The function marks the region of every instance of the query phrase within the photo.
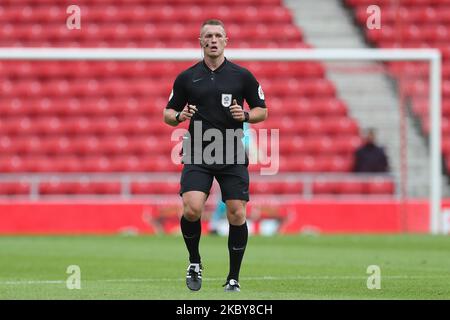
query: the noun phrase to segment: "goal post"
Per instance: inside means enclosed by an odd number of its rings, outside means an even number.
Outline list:
[[[430,151],[430,183],[429,198],[430,220],[430,233],[435,234],[443,233],[441,212],[442,192],[441,185],[442,181],[441,136],[441,74],[442,66],[440,50],[434,49],[227,49],[226,55],[231,59],[245,61],[321,61],[350,62],[373,61],[383,62],[410,61],[426,62],[430,65],[429,83],[430,129],[429,139]],[[82,48],[0,48],[0,60],[116,60],[120,61],[135,60],[162,60],[183,61],[199,59],[201,55],[199,49],[134,49],[102,48],[98,49]]]

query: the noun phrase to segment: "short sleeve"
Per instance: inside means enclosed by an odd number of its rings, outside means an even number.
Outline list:
[[[182,75],[180,74],[176,79],[173,86],[172,90],[170,94],[168,103],[166,107],[166,109],[173,109],[177,111],[182,111],[185,106],[187,102],[187,97]]]
[[[251,72],[247,70],[246,74],[244,94],[245,96],[244,97],[248,104],[250,108],[251,109],[255,107],[266,107],[264,94],[263,90],[261,86]]]

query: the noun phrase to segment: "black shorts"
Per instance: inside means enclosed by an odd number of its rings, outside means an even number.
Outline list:
[[[243,164],[235,164],[216,166],[218,167],[212,166],[189,164],[185,164],[182,171],[180,182],[181,187],[180,192],[180,197],[184,192],[193,191],[201,191],[209,195],[212,185],[214,177],[216,178],[220,186],[222,197],[222,201],[231,200],[242,200],[249,201],[249,178],[248,167]]]

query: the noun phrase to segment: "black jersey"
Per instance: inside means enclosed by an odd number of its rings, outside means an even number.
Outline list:
[[[225,142],[230,129],[241,132],[243,128],[243,122],[233,119],[229,108],[235,98],[239,105],[244,106],[244,99],[250,108],[259,107],[266,107],[263,90],[251,72],[240,66],[225,59],[225,60],[217,69],[213,71],[202,61],[179,74],[174,83],[167,107],[179,111],[181,111],[187,104],[196,105],[198,110],[191,119],[189,126],[189,132],[192,149],[194,147],[194,140],[202,139],[202,150],[215,140],[205,142],[204,135],[206,130],[211,129],[218,129],[222,134]],[[236,137],[235,144],[239,149],[242,145],[242,141]],[[200,131],[194,129],[195,122],[197,122],[197,129],[200,123],[202,137],[199,136]],[[226,150],[225,144],[223,152],[233,152],[230,150]],[[234,155],[238,152],[235,148]]]

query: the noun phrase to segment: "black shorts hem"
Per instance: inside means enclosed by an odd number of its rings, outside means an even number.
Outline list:
[[[228,200],[243,200],[248,202],[250,201],[248,195],[247,197],[240,195],[242,196],[232,196],[226,197],[222,196],[222,201],[224,202]]]
[[[200,190],[200,188],[196,188],[195,187],[191,188],[186,188],[182,190],[180,190],[179,194],[181,198],[183,194],[184,193],[192,191],[197,191],[205,193],[207,196],[208,197],[209,197],[210,191]]]

